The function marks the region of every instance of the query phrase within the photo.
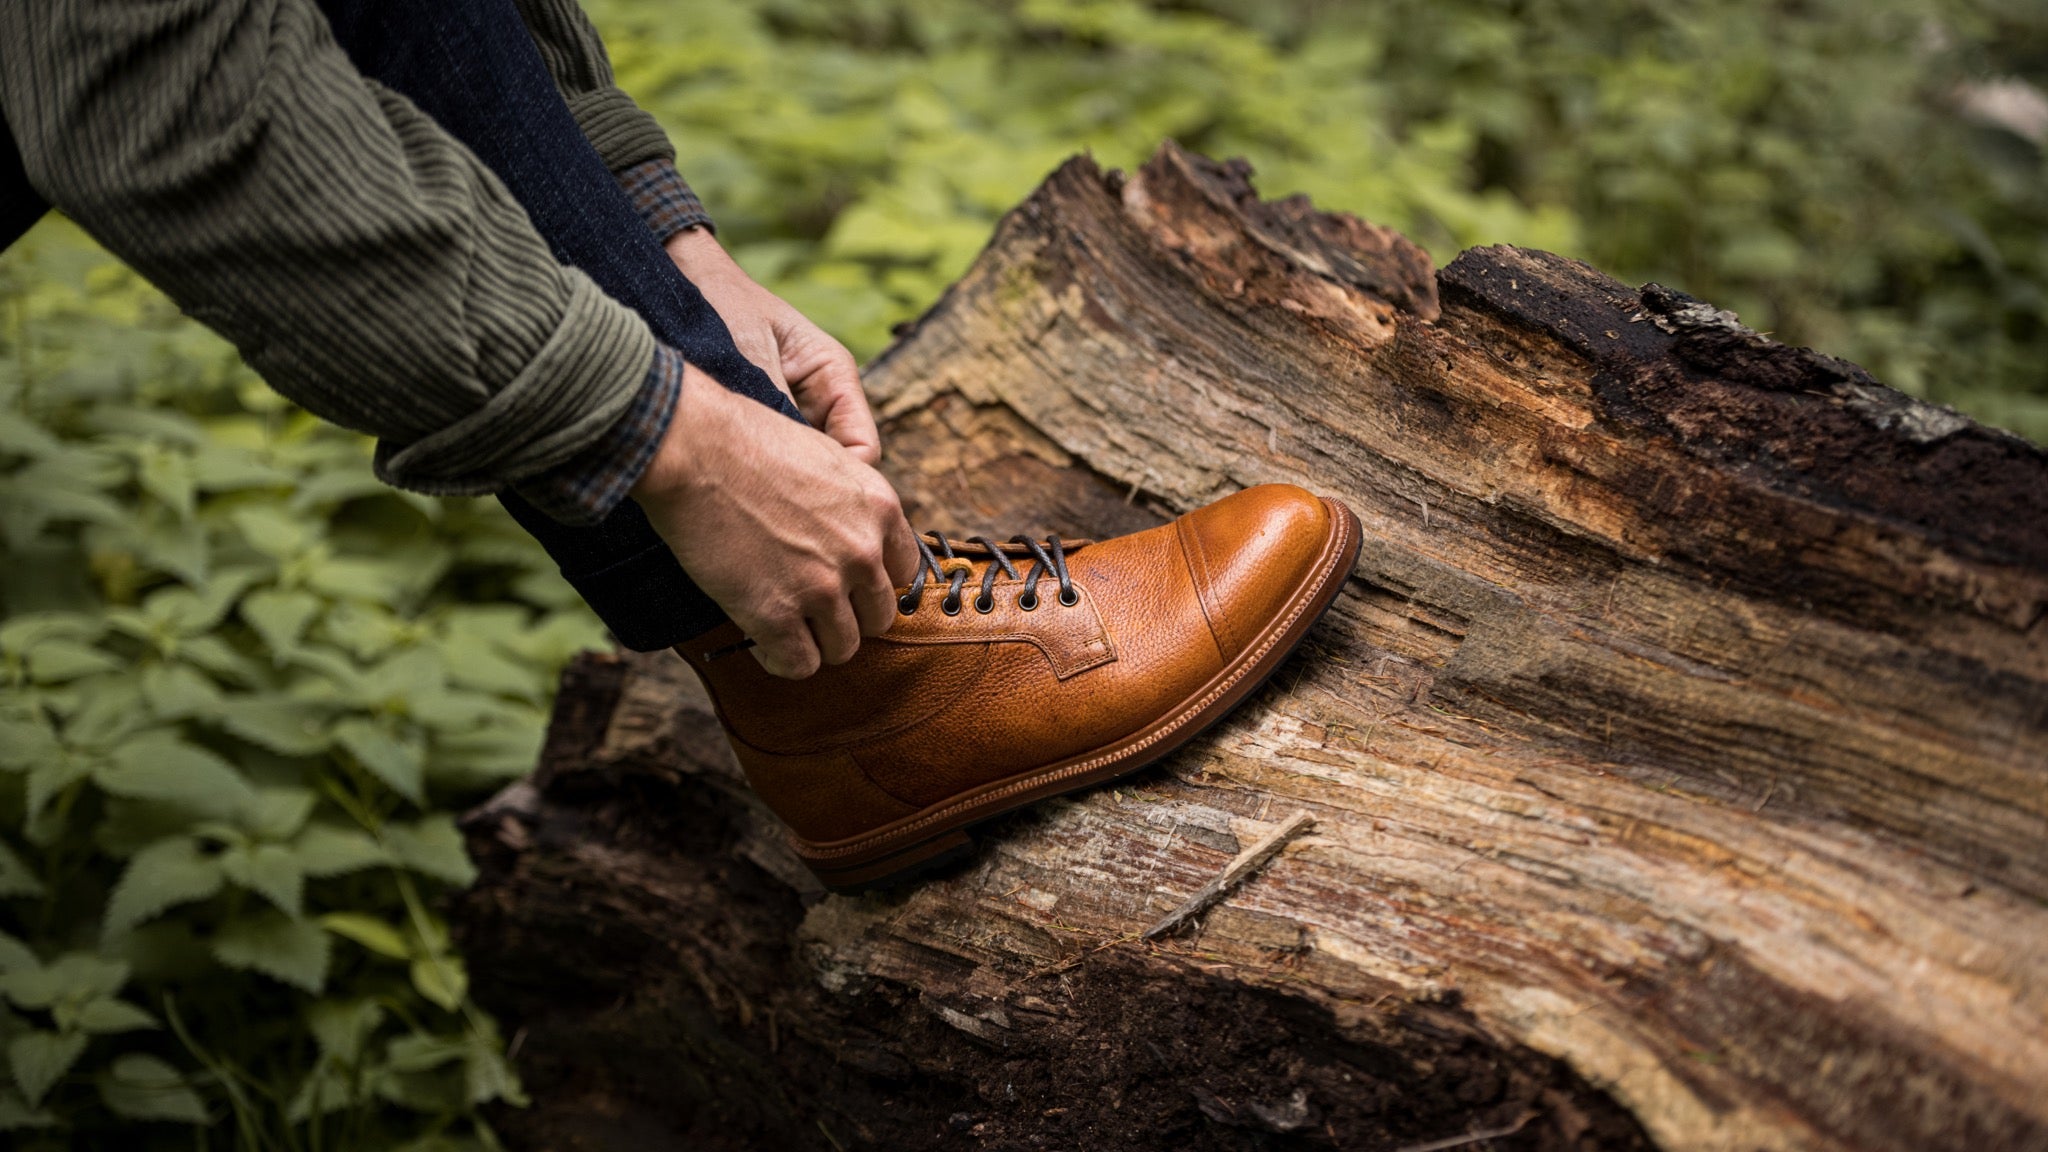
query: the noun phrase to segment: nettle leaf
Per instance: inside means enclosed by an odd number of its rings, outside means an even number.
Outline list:
[[[458,732],[484,725],[493,725],[520,718],[527,709],[497,697],[471,691],[440,689],[425,692],[410,698],[407,709],[408,716],[431,728],[444,732]]]
[[[109,1070],[97,1080],[102,1100],[112,1112],[127,1119],[168,1121],[202,1125],[208,1122],[209,1117],[203,1101],[175,1068],[163,1060],[145,1054],[126,1054],[115,1059]]]
[[[207,535],[203,527],[186,524],[165,516],[162,522],[131,525],[132,548],[143,563],[193,584],[203,583],[209,574],[210,558]]]
[[[537,761],[545,733],[545,719],[538,714],[515,714],[501,718],[490,726],[436,736],[431,764],[435,778],[490,780],[521,776],[532,770]]]
[[[13,897],[38,897],[44,895],[46,890],[38,875],[4,841],[0,841],[0,898]]]
[[[533,666],[513,659],[488,639],[471,633],[454,631],[444,640],[441,647],[449,682],[462,687],[533,699],[544,692],[549,684],[545,675]]]
[[[374,605],[344,601],[334,605],[325,618],[322,631],[332,641],[360,659],[374,659],[400,646],[415,643],[419,638],[421,630],[417,624],[403,620],[387,609]]]
[[[24,942],[4,932],[0,932],[0,975],[27,968],[40,968],[40,961],[29,947]]]
[[[154,633],[181,637],[196,636],[209,632],[218,625],[249,585],[259,578],[260,572],[254,568],[240,567],[219,571],[200,589],[175,586],[155,591],[142,602],[142,613]]]
[[[277,507],[258,505],[236,509],[230,519],[254,550],[279,562],[289,560],[310,549],[319,539],[319,529],[315,523]]]
[[[331,952],[329,936],[320,926],[309,921],[294,920],[280,912],[271,911],[229,922],[214,939],[214,954],[221,963],[233,969],[256,971],[315,994],[325,983]]]
[[[65,1034],[36,1030],[15,1037],[7,1044],[7,1053],[16,1085],[29,1105],[35,1107],[75,1063],[87,1046],[88,1037],[82,1033]]]
[[[329,877],[391,863],[391,855],[373,838],[362,830],[321,823],[309,825],[293,842],[292,850],[304,875],[311,878]]]
[[[49,1112],[35,1108],[22,1098],[20,1094],[11,1088],[0,1087],[0,1131],[55,1127],[58,1123],[57,1118]]]
[[[96,762],[91,758],[64,751],[55,759],[36,765],[28,774],[26,793],[26,814],[32,820],[40,816],[51,800],[75,784],[91,775]]]
[[[425,583],[420,572],[409,562],[329,556],[309,566],[306,575],[307,586],[334,599],[362,600],[385,605],[397,604]]]
[[[258,452],[246,447],[211,442],[198,450],[193,456],[193,476],[197,487],[210,493],[255,488],[284,487],[293,483],[294,475],[264,461]]]
[[[100,677],[78,690],[77,705],[64,726],[63,741],[72,748],[103,752],[121,744],[148,725],[149,718],[143,705],[139,675]]]
[[[44,428],[17,411],[0,409],[0,451],[16,455],[39,458],[56,454],[63,450],[63,443]]]
[[[211,716],[217,713],[223,701],[223,695],[214,682],[190,666],[176,663],[154,664],[143,669],[141,683],[142,696],[158,718],[167,720]]]
[[[110,998],[101,998],[88,1002],[79,1008],[75,1017],[76,1028],[94,1034],[108,1034],[142,1030],[153,1030],[161,1026],[152,1014],[128,1002]]]
[[[181,519],[190,520],[196,508],[196,484],[191,456],[184,452],[154,447],[146,447],[138,452],[139,462],[138,482],[141,488],[178,514]]]
[[[467,1035],[464,1073],[468,1099],[472,1106],[502,1099],[513,1106],[524,1107],[529,1103],[516,1072],[504,1051],[494,1028],[485,1035]]]
[[[0,717],[0,769],[17,771],[30,768],[61,754],[54,729],[39,708],[27,707]]]
[[[258,634],[275,657],[281,657],[296,650],[308,627],[324,605],[320,597],[304,592],[267,589],[250,595],[239,606],[240,615]]]
[[[225,815],[247,807],[256,801],[253,790],[234,766],[215,753],[167,734],[140,737],[114,749],[110,761],[93,772],[94,783],[106,792],[118,796],[175,803],[202,812]]]
[[[123,934],[177,904],[208,898],[219,892],[226,880],[220,862],[191,837],[176,837],[156,842],[138,853],[129,861],[108,902],[103,930],[108,937]]]
[[[403,741],[383,727],[361,717],[350,717],[336,724],[333,730],[334,738],[362,767],[401,795],[417,804],[423,802],[423,751],[418,741]]]
[[[47,640],[60,639],[89,642],[97,639],[106,632],[106,622],[99,617],[77,612],[37,612],[18,615],[0,624],[0,652],[18,655]]]
[[[414,988],[431,1003],[452,1012],[459,1008],[467,993],[468,979],[465,965],[460,957],[441,954],[423,957],[414,961],[410,967],[410,976]]]
[[[403,960],[410,957],[413,950],[409,945],[405,935],[400,929],[368,914],[349,912],[336,912],[318,917],[318,923],[328,931],[354,942],[374,953],[393,959]]]
[[[219,715],[222,726],[230,733],[271,751],[290,756],[316,755],[327,750],[332,742],[328,721],[333,711],[331,706],[287,696],[274,694],[233,699],[224,705]]]
[[[293,1124],[302,1124],[316,1116],[352,1108],[358,1103],[361,1092],[355,1076],[331,1059],[321,1059],[303,1079],[286,1108],[286,1119]]]
[[[393,1039],[386,1048],[388,1063],[392,1070],[402,1072],[426,1071],[464,1058],[467,1053],[467,1042],[463,1036],[438,1036],[415,1033]]]
[[[25,662],[29,677],[36,684],[57,684],[96,674],[118,670],[123,667],[123,662],[113,655],[88,644],[68,639],[54,638],[38,643],[25,654]]]
[[[362,682],[367,694],[360,700],[364,706],[379,710],[406,711],[412,700],[428,694],[445,690],[446,678],[445,668],[438,653],[423,646],[408,649],[380,662],[365,673]]]
[[[306,1013],[307,1023],[323,1055],[342,1066],[353,1066],[361,1059],[371,1038],[384,1019],[385,1011],[375,1000],[366,998],[352,1001],[321,1001],[310,1006]]]
[[[28,469],[0,482],[0,493],[23,506],[34,518],[35,531],[50,521],[74,521],[118,526],[129,513],[120,503],[96,491],[47,482],[29,474],[34,469]]]
[[[291,510],[295,515],[308,516],[314,509],[334,506],[350,500],[391,494],[392,490],[356,461],[350,460],[342,468],[324,470],[300,480],[295,487],[290,503]]]
[[[86,418],[87,425],[97,431],[108,434],[129,436],[145,442],[164,442],[195,447],[204,441],[206,435],[201,425],[190,417],[178,412],[121,405],[96,405]]]
[[[406,1073],[388,1070],[376,1079],[376,1094],[382,1099],[414,1111],[434,1116],[460,1112],[465,1106],[464,1086],[459,1072],[453,1069],[439,1069],[430,1071]],[[427,1148],[416,1152],[454,1152],[445,1148]]]
[[[182,639],[176,646],[176,654],[195,665],[239,683],[247,684],[257,680],[257,666],[218,636],[202,635]]]
[[[384,839],[396,860],[415,871],[460,887],[465,887],[474,881],[477,872],[467,855],[463,839],[451,815],[436,814],[424,818],[409,827],[395,823],[385,828]]]
[[[191,925],[180,919],[161,919],[103,941],[102,951],[131,961],[139,978],[161,983],[177,984],[208,980],[217,975],[209,945],[196,934]]]
[[[296,919],[301,913],[304,879],[295,855],[289,848],[274,844],[232,846],[218,857],[224,874],[234,884],[262,895],[287,915]]]
[[[267,787],[257,789],[255,801],[241,813],[241,825],[253,835],[268,841],[286,841],[294,837],[305,825],[318,802],[318,796],[309,789],[297,787]]]
[[[16,968],[0,976],[0,992],[19,1007],[34,1010],[47,1010],[66,1000],[78,1002],[116,994],[127,982],[131,968],[124,961],[106,959],[91,953],[73,951],[44,966]]]

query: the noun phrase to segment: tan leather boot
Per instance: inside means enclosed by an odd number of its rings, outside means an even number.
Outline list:
[[[745,652],[743,635],[730,623],[677,649],[705,682],[752,786],[791,829],[796,851],[830,888],[872,887],[967,848],[970,826],[1017,807],[1132,772],[1177,749],[1248,696],[1286,657],[1339,592],[1360,548],[1359,522],[1345,506],[1289,485],[1267,485],[1234,494],[1158,528],[1100,542],[922,538],[924,565],[899,598],[900,615],[887,635],[866,639],[853,659],[798,682],[771,677]]]

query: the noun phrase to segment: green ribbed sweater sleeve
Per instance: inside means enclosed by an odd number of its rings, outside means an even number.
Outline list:
[[[32,182],[43,195],[200,320],[229,337],[271,385],[318,415],[378,437],[378,474],[395,485],[429,493],[482,493],[564,463],[603,434],[629,407],[653,365],[656,346],[644,323],[577,271],[559,266],[510,194],[470,153],[406,100],[359,75],[337,46],[313,0],[5,0],[0,3],[0,101]]]
[[[602,39],[576,0],[516,0],[517,8],[557,86],[585,134],[611,171],[618,174],[652,160],[674,161],[675,152],[663,128],[615,84],[612,67]]]

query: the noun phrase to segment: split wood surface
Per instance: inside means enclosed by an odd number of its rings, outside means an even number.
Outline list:
[[[1449,1028],[1503,1060],[1553,1061],[1572,1082],[1435,1131],[1445,1141],[1538,1117],[1500,1147],[1873,1150],[2048,1149],[2048,453],[1877,385],[1855,367],[1769,342],[1704,304],[1539,252],[1477,248],[1438,272],[1401,236],[1294,200],[1258,201],[1244,172],[1168,148],[1129,178],[1072,160],[1005,221],[977,265],[868,372],[896,479],[919,527],[1103,537],[1151,524],[1249,484],[1287,480],[1347,501],[1367,538],[1350,586],[1301,652],[1233,718],[1160,767],[997,826],[968,866],[889,897],[821,898],[743,791],[700,694],[669,656],[588,662],[570,676],[544,768],[471,818],[486,877],[458,911],[486,999],[513,1027],[649,1038],[644,1058],[713,1085],[740,1061],[800,1113],[813,1092],[785,1064],[792,1034],[882,1081],[944,1080],[889,1017],[847,1006],[881,989],[979,1047],[1090,1050],[1090,1019],[1058,983],[1106,965],[1134,1010],[1201,981],[1313,1007],[1338,1040],[1396,1054]],[[1292,1113],[1197,1086],[1203,1125],[1259,1127],[1307,1147],[1448,1147],[1427,1130],[1379,1144],[1342,1131],[1349,1076],[1315,1082]],[[652,1116],[630,1076],[590,1072],[591,1064],[529,1073],[542,1113]],[[634,973],[618,1002],[565,1007],[536,974],[576,968]],[[652,1012],[628,1026],[599,1020],[661,984],[665,1015],[728,1048],[663,1049]],[[674,834],[651,812],[678,804],[729,813],[722,834]],[[1642,1135],[1552,1115],[1613,1100]],[[1209,886],[1215,899],[1184,928],[1141,939]],[[977,1115],[1029,1146],[996,1089]],[[816,1130],[851,1148],[860,1123],[826,1110]],[[1231,862],[1297,817],[1269,860]]]

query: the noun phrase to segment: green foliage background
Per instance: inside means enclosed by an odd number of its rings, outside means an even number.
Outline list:
[[[211,335],[55,218],[0,259],[0,1044],[0,1126],[19,1147],[461,1148],[495,1145],[476,1108],[521,1096],[496,1025],[472,1003],[434,901],[473,876],[450,815],[531,763],[558,666],[602,633],[495,504],[394,494],[370,480],[367,444],[281,403]],[[1757,327],[1861,361],[1893,384],[2048,440],[2048,176],[2039,142],[1961,113],[1966,82],[2012,75],[2048,86],[2048,12],[2035,0],[1728,0],[1709,6],[1630,0],[1225,0],[1151,5],[1121,0],[591,0],[626,85],[670,125],[690,176],[744,264],[866,356],[960,273],[1004,212],[1060,160],[1085,146],[1110,165],[1139,163],[1162,137],[1255,161],[1268,195],[1296,191],[1409,232],[1445,261],[1464,245],[1505,241],[1569,252],[1631,280],[1659,279],[1735,309]]]

